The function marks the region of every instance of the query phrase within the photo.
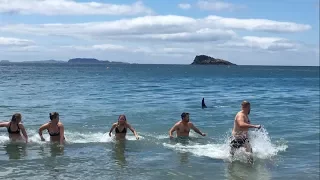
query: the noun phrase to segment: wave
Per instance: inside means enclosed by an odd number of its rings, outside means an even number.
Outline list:
[[[187,152],[196,156],[233,161],[234,160],[243,160],[245,153],[244,149],[240,148],[235,155],[236,158],[231,158],[230,153],[229,138],[225,136],[219,138],[203,137],[199,137],[195,132],[190,132],[190,137],[185,141],[182,139],[169,140],[168,134],[161,134],[151,133],[139,134],[140,140],[147,141],[178,152]],[[253,157],[260,159],[269,159],[275,156],[280,152],[286,151],[288,147],[286,143],[278,141],[272,142],[266,130],[262,128],[261,130],[253,131],[249,131],[250,141],[253,151]],[[67,144],[76,144],[99,143],[111,143],[115,141],[113,137],[109,137],[108,133],[96,132],[86,132],[66,131],[65,134]],[[29,137],[29,144],[43,144],[49,142],[50,136],[46,133],[43,135],[46,140],[46,142],[41,141],[37,131],[33,130],[28,131]],[[3,131],[0,135],[0,144],[5,144],[9,142],[8,134]],[[128,134],[125,140],[134,141],[136,140],[133,134]]]
[[[65,131],[65,136],[67,144],[75,144],[96,143],[104,143],[113,142],[114,140],[114,136],[110,137],[108,133],[94,132],[88,132],[84,133],[69,131]],[[29,143],[31,143],[42,144],[50,141],[50,137],[47,133],[43,133],[43,137],[44,137],[46,141],[45,142],[41,141],[40,137],[37,132],[38,131],[33,130],[29,130],[28,133]],[[3,132],[4,133],[0,133],[0,144],[2,144],[10,142],[9,139],[8,134]],[[134,135],[129,134],[126,136],[126,140],[132,141],[136,139]],[[140,136],[139,136],[141,140],[144,137]]]
[[[241,148],[236,152],[234,158],[231,159],[229,142],[229,138],[225,137],[222,143],[217,143],[209,142],[209,144],[201,144],[193,141],[191,142],[183,143],[179,142],[174,144],[172,143],[163,143],[163,146],[172,150],[182,152],[188,152],[197,156],[202,156],[211,158],[215,159],[230,160],[243,160],[246,156],[245,149]],[[253,131],[249,132],[250,139],[250,143],[252,147],[253,153],[253,158],[263,159],[267,159],[271,158],[276,155],[280,152],[285,151],[288,147],[285,142],[278,142],[272,143],[267,131],[264,129],[257,131]]]

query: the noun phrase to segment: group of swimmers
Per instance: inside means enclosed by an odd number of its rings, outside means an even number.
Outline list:
[[[250,103],[247,101],[243,101],[241,104],[241,110],[236,115],[234,119],[234,124],[230,143],[231,149],[230,153],[233,155],[236,149],[243,147],[245,148],[246,152],[252,153],[252,149],[249,141],[248,132],[249,128],[255,128],[260,129],[261,125],[251,125],[248,115],[250,114]],[[42,134],[43,130],[47,130],[50,136],[50,142],[59,142],[62,146],[65,141],[64,130],[64,126],[59,119],[59,112],[53,112],[49,114],[50,121],[44,124],[39,128],[38,132],[40,137],[42,141],[45,141]],[[9,134],[9,138],[14,141],[19,140],[25,140],[25,142],[28,142],[28,136],[26,131],[21,121],[23,116],[19,113],[14,113],[16,114],[12,115],[11,121],[7,122],[0,123],[0,127],[6,127]],[[183,112],[181,115],[181,120],[174,124],[172,128],[169,131],[169,136],[171,139],[174,138],[173,134],[175,131],[178,137],[188,137],[191,129],[202,136],[206,136],[206,134],[201,132],[193,123],[189,121],[189,113]],[[130,129],[137,139],[139,139],[138,135],[134,128],[128,123],[125,115],[120,115],[117,122],[113,124],[109,132],[110,138],[114,129],[116,139],[123,139],[126,137],[127,129]]]

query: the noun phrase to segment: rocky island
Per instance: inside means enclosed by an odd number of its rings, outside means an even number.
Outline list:
[[[194,61],[190,64],[193,65],[237,65],[235,64],[234,64],[228,61],[220,59],[217,59],[209,56],[203,55],[197,55],[194,59]]]
[[[10,63],[10,61],[8,60],[1,60],[0,63]]]

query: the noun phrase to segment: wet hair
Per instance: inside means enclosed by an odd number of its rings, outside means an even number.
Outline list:
[[[17,120],[21,120],[21,116],[22,117],[20,113],[16,113],[12,115],[11,121],[13,122],[17,122]]]
[[[246,107],[250,106],[250,102],[246,101],[243,101],[241,104],[241,106],[244,108],[248,108]]]
[[[59,113],[57,112],[52,112],[50,113],[49,114],[50,120],[56,119],[59,115]]]
[[[183,119],[190,114],[186,112],[183,112],[181,115],[182,120]]]
[[[122,115],[119,115],[118,120],[119,121],[121,117],[124,117],[124,120],[127,121],[126,117],[123,113]]]

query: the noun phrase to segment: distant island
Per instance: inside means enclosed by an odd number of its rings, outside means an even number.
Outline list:
[[[10,63],[10,61],[8,60],[1,60],[0,63]]]
[[[0,63],[37,63],[42,64],[59,63],[63,63],[84,64],[99,64],[97,63],[106,64],[130,64],[126,62],[106,61],[108,60],[106,60],[104,61],[93,58],[75,58],[71,59],[67,60],[69,61],[55,60],[48,60],[30,61],[15,62],[11,62],[8,60],[1,60]]]
[[[190,64],[193,65],[237,65],[235,64],[234,64],[228,61],[220,59],[216,59],[212,57],[205,55],[197,55],[194,59],[194,61]]]
[[[101,63],[108,64],[130,64],[125,62],[120,62],[110,61],[104,60],[104,61],[93,58],[74,58],[72,59],[71,59],[67,62],[70,63],[78,63],[93,64]]]
[[[64,63],[67,61],[55,60],[40,60],[38,61],[23,61],[23,63],[49,63],[47,64],[54,63]]]

